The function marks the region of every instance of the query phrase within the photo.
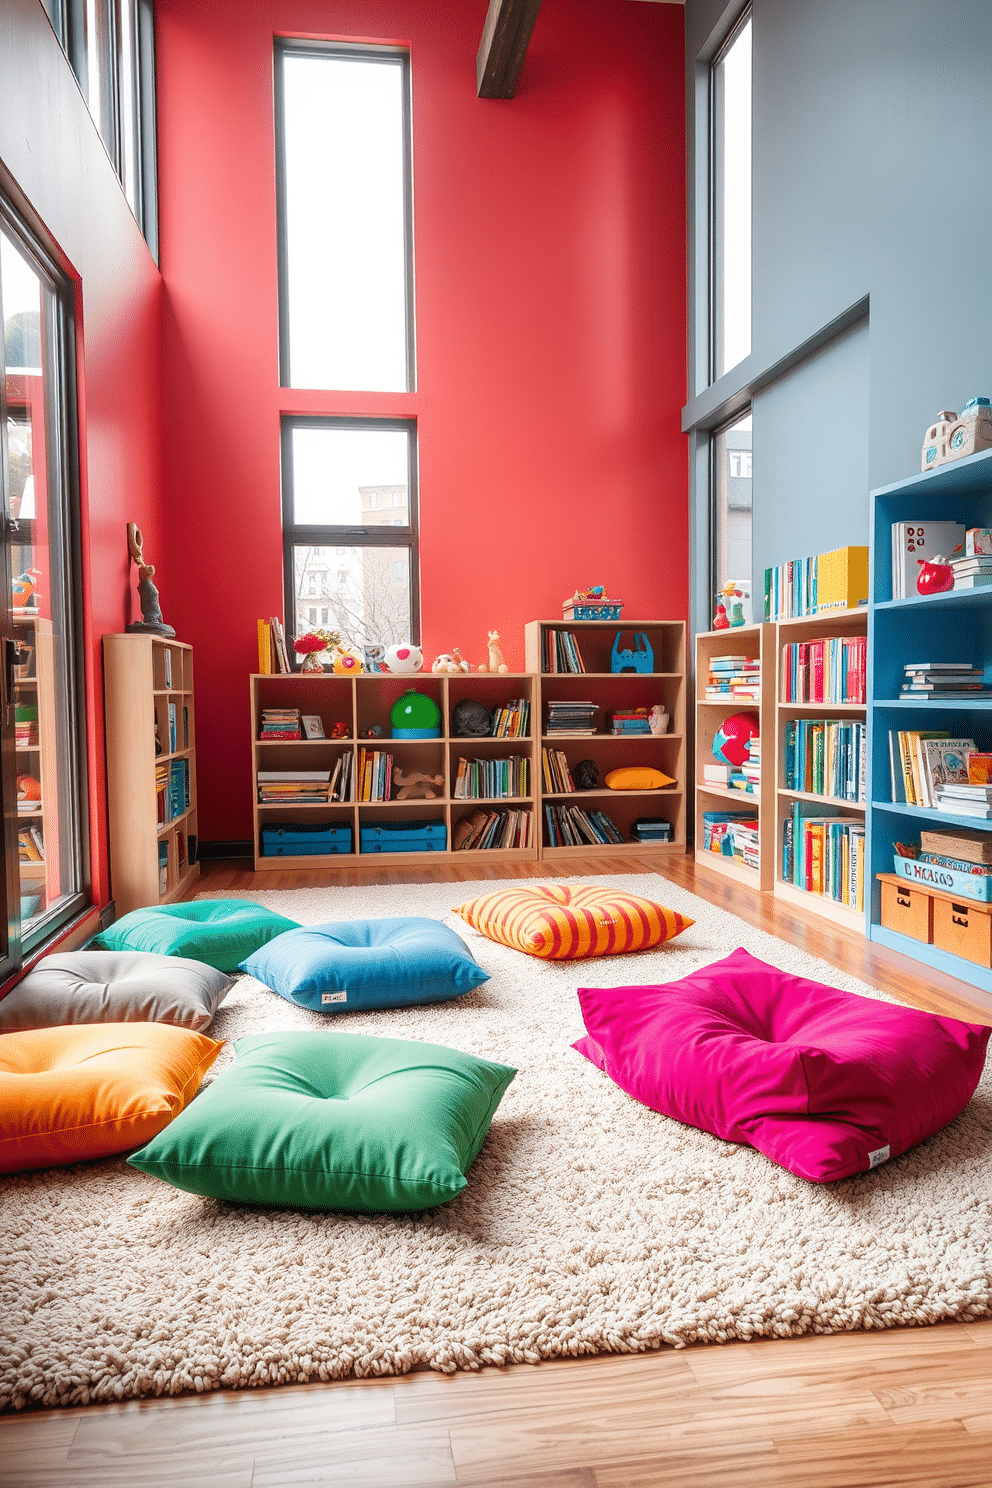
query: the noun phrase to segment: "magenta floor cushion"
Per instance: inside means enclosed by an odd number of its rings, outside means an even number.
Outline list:
[[[950,1123],[968,1103],[982,1074],[990,1029],[852,994],[785,973],[739,949],[724,959],[668,984],[578,989],[587,1035],[573,1046],[624,1090],[650,1108],[731,1141],[748,1144],[793,1173],[812,1182],[827,1182],[869,1170],[912,1147]]]

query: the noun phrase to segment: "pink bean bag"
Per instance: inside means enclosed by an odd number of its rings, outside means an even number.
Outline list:
[[[578,989],[587,1036],[573,1046],[628,1093],[650,1108],[730,1141],[748,1144],[803,1179],[825,1183],[873,1168],[938,1132],[961,1112],[974,1092],[982,1072],[990,1029],[855,995],[788,974],[739,950],[668,985]]]

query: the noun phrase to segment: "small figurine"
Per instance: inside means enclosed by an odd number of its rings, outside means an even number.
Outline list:
[[[388,671],[384,661],[385,649],[382,645],[369,645],[364,648],[364,663],[366,672],[374,674]]]
[[[725,615],[729,604],[729,614],[727,618],[729,629],[746,624],[744,610],[744,602],[749,596],[746,590],[738,587],[736,581],[728,580],[722,587],[717,597],[718,603],[723,603]],[[721,629],[725,627],[714,624],[714,629]]]
[[[953,590],[955,582],[953,567],[946,559],[936,554],[932,561],[918,558],[919,571],[916,582],[917,591],[922,595],[936,594]]]
[[[726,607],[719,599],[716,606],[711,628],[716,631],[730,628],[730,621],[727,615]]]
[[[337,740],[350,738],[350,727],[347,721],[338,721],[333,726],[329,738]]]
[[[333,650],[331,670],[336,674],[347,675],[356,675],[363,672],[364,668],[362,656],[356,648],[344,645],[339,645]]]
[[[458,674],[469,670],[468,663],[463,661],[457,647],[450,653],[442,653],[432,662],[431,670],[435,673],[441,673]]]
[[[24,572],[12,581],[12,607],[17,610],[23,610],[31,606],[35,595],[37,581],[41,576],[41,571],[33,568]]]
[[[363,737],[369,739],[375,739],[382,738],[384,733],[382,725],[378,724],[374,724],[364,731]]]
[[[670,714],[663,704],[657,704],[651,708],[649,716],[649,727],[652,735],[663,735],[667,732],[670,719]]]
[[[442,793],[444,784],[444,775],[433,776],[415,770],[405,774],[398,766],[393,769],[393,783],[400,788],[395,795],[395,800],[420,799],[435,799]]]
[[[959,417],[954,411],[942,410],[934,424],[928,429],[923,445],[921,467],[926,471],[992,447],[992,400],[986,397],[974,397],[967,402]]]
[[[488,634],[488,664],[480,664],[477,670],[481,673],[492,673],[507,674],[510,670],[503,657],[499,644],[500,637],[498,631],[492,629]]]
[[[126,633],[153,634],[169,637],[175,637],[175,629],[164,622],[160,606],[158,590],[152,581],[155,573],[155,567],[145,562],[143,554],[143,540],[141,532],[135,523],[127,523],[128,546],[131,558],[138,567],[139,581],[137,587],[142,620],[126,624],[125,629]]]

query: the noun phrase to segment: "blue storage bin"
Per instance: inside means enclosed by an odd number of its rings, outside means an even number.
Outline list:
[[[317,856],[337,854],[350,854],[352,850],[352,828],[348,824],[333,826],[323,823],[274,823],[261,830],[261,856]]]

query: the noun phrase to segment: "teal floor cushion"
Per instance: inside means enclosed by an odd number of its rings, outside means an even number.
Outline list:
[[[198,960],[225,972],[234,972],[240,963],[264,944],[285,932],[299,928],[298,923],[273,912],[253,901],[232,899],[200,899],[188,902],[137,909],[119,919],[90,943],[94,949],[144,951]]]
[[[459,996],[488,980],[489,974],[479,965],[460,936],[437,920],[421,916],[326,923],[292,930],[263,946],[240,964],[242,969],[288,1000],[321,1013],[334,1013],[436,1002]]]
[[[235,1042],[236,1060],[180,1116],[128,1160],[137,1168],[194,1194],[259,1204],[361,1212],[411,1211],[445,1204],[467,1186],[466,1174],[483,1142],[500,1100],[516,1070],[439,1045],[340,1032],[306,1032],[258,1034]]]

